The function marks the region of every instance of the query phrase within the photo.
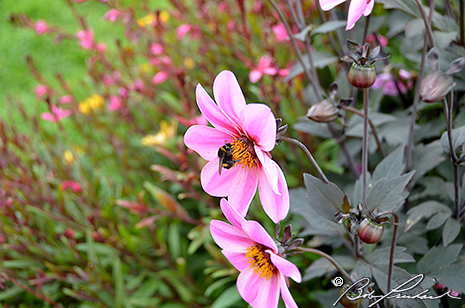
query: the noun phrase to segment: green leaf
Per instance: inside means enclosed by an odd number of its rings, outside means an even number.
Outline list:
[[[436,229],[442,226],[451,215],[452,213],[452,211],[448,212],[439,212],[434,215],[429,221],[426,227],[426,230],[431,230]]]
[[[446,222],[444,226],[443,233],[443,243],[445,247],[449,244],[455,240],[455,239],[459,234],[461,229],[461,225],[459,221],[452,217],[450,217]]]
[[[383,178],[390,179],[397,177],[401,175],[404,169],[405,165],[403,162],[404,152],[405,145],[401,145],[382,160],[376,167],[373,173],[372,177],[372,181],[375,182]]]
[[[307,26],[298,33],[292,36],[294,37],[294,38],[303,42],[305,42],[306,38],[308,34],[313,28],[313,24],[311,24]]]
[[[426,145],[420,144],[416,145],[413,152],[412,157],[412,165],[411,169],[416,171],[414,176],[412,182],[415,182],[421,177],[429,171],[436,167],[446,159],[441,145],[439,139]]]
[[[138,298],[133,297],[129,298],[128,302],[135,307],[149,308],[152,307],[158,307],[161,301],[160,299],[155,297],[153,298]]]
[[[312,31],[312,35],[320,33],[327,33],[333,31],[334,31],[339,28],[345,27],[347,24],[347,22],[346,21],[338,20],[333,20],[324,23],[316,28]]]
[[[121,261],[119,257],[115,257],[113,263],[113,279],[115,286],[115,304],[117,308],[123,307],[123,303],[125,299],[125,294],[123,276],[121,265]]]
[[[397,9],[402,11],[412,16],[416,16],[417,14],[418,7],[416,6],[414,1],[394,0],[379,0],[376,2],[383,4],[385,9]]]
[[[312,263],[305,271],[305,274],[302,281],[307,281],[317,277],[322,277],[323,275],[332,276],[333,274],[338,272],[337,268],[333,267],[335,266],[325,258],[320,258]],[[335,255],[331,256],[345,269],[348,270],[353,269],[355,265],[355,259],[351,256],[339,255]]]
[[[417,266],[417,272],[425,274],[449,265],[456,260],[458,255],[462,248],[462,244],[456,244],[445,247],[434,246],[418,261]]]
[[[173,258],[174,259],[175,259],[181,256],[181,240],[179,234],[180,233],[179,228],[177,223],[173,222],[174,223],[171,223],[169,227],[168,238],[169,250]]]
[[[426,201],[410,209],[407,213],[408,217],[404,231],[407,231],[423,218],[428,218],[433,215],[439,212],[449,213],[451,214],[452,212],[449,207],[437,201]]]
[[[451,134],[452,136],[452,144],[457,154],[458,154],[463,152],[462,148],[465,143],[465,126],[464,126],[457,128],[453,129]],[[447,131],[445,131],[441,137],[441,144],[445,152],[449,154],[451,153],[450,151],[449,140]]]
[[[316,68],[323,68],[335,62],[339,61],[339,58],[329,53],[318,51],[312,53],[312,57],[313,63]],[[304,72],[304,69],[300,62],[297,62],[291,69],[290,73],[285,77],[284,83],[289,81],[298,75]],[[307,69],[311,69],[311,68],[308,56],[303,54],[303,60],[304,64]]]
[[[389,245],[389,247],[379,248],[369,255],[365,257],[366,260],[373,264],[385,265],[389,264],[391,248]],[[396,246],[395,249],[393,264],[400,263],[406,263],[415,262],[415,260],[412,256],[405,252],[407,248],[399,246]]]
[[[24,292],[24,290],[18,286],[15,285],[0,292],[0,300],[6,300],[12,297],[14,297],[23,292]]]
[[[232,281],[238,279],[234,276],[230,276],[218,280],[214,282],[206,289],[205,294],[206,296],[210,296],[214,291],[222,287],[228,283],[229,283]]]
[[[319,214],[329,220],[334,221],[335,214],[340,211],[342,211],[341,205],[344,195],[342,191],[333,183],[325,183],[317,178],[309,174],[304,174],[304,181],[308,195],[309,195],[308,201],[313,209]]]
[[[225,308],[230,307],[234,305],[239,301],[241,300],[241,297],[238,291],[236,286],[232,286],[223,292],[213,304],[210,308]]]
[[[402,194],[406,185],[412,177],[415,171],[412,171],[407,174],[387,180],[383,178],[375,183],[369,193],[367,197],[367,207],[372,210],[377,207],[379,211],[383,211],[394,210],[399,203],[403,202],[404,198]]]
[[[460,264],[455,264],[444,268],[432,273],[432,276],[437,279],[438,282],[452,289],[461,293],[465,293],[465,285],[464,281],[465,273],[465,263],[458,263]]]
[[[297,122],[293,125],[293,129],[297,131],[303,132],[313,136],[317,136],[322,138],[324,139],[328,139],[332,137],[332,136],[328,128],[328,125],[322,123],[318,123],[310,120],[306,117],[300,117]]]

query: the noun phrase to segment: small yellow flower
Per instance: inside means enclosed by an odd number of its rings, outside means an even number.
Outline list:
[[[163,120],[160,123],[160,130],[157,134],[153,135],[148,135],[142,138],[141,141],[142,145],[147,146],[152,146],[163,145],[167,140],[171,139],[175,136],[177,129],[177,121],[173,120],[169,124],[167,121]]]
[[[150,63],[146,62],[147,63],[144,63],[140,65],[139,66],[139,71],[142,73],[149,73],[153,71],[153,67]]]
[[[170,16],[168,12],[164,11],[161,11],[159,15],[159,18],[161,22],[165,24],[169,20]]]
[[[86,99],[79,103],[79,110],[84,114],[90,114],[91,112],[104,107],[104,98],[97,94],[95,94],[90,97],[86,98]]]
[[[75,162],[75,158],[72,152],[73,151],[67,150],[64,153],[63,158],[63,162],[68,165],[73,163]]]
[[[151,13],[151,14],[145,16],[137,20],[137,24],[141,27],[145,27],[147,25],[151,25],[156,21],[156,17],[155,14]]]
[[[190,57],[186,57],[184,60],[184,65],[186,69],[190,70],[196,67],[194,66],[196,65],[194,60]]]

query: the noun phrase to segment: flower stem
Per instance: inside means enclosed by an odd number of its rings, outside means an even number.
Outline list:
[[[288,33],[290,39],[295,50],[296,51],[299,62],[302,66],[304,71],[304,73],[306,76],[310,81],[315,91],[316,94],[318,91],[315,85],[315,83],[312,76],[306,66],[303,60],[303,57],[299,48],[294,38],[290,27],[283,13],[279,7],[274,0],[268,0],[277,12],[282,22],[285,26]]]
[[[420,85],[423,78],[426,54],[428,43],[427,36],[425,35],[420,67],[418,78],[416,85],[417,92],[415,91],[414,99],[413,103],[411,119],[409,130],[408,140],[406,154],[406,165],[405,170],[410,172],[413,147],[414,130],[415,122],[416,124],[417,109],[420,97],[419,92]],[[435,0],[432,0],[430,4],[430,12],[428,18],[428,22],[431,23],[432,18],[434,10]]]
[[[366,17],[366,21],[365,25],[363,38],[362,43],[362,45],[365,45],[366,41],[366,38],[368,34],[368,29],[369,27],[371,14]]]
[[[415,0],[420,10],[422,17],[423,18],[427,34],[432,47],[432,48],[436,48],[435,40],[434,39],[431,28],[431,24],[427,17],[423,6],[420,0]],[[430,4],[430,15],[432,16],[432,12],[431,11],[434,11],[435,1],[436,0],[432,0]]]
[[[317,172],[320,177],[325,183],[329,183],[329,181],[315,160],[313,156],[306,146],[301,142],[293,138],[292,138],[284,136],[283,135],[282,140],[293,144],[299,146],[304,152]]]
[[[459,11],[460,25],[460,45],[465,46],[465,23],[464,4],[464,0],[459,0],[459,5],[460,13]]]
[[[377,133],[376,128],[370,118],[368,118],[368,121],[374,137],[378,147],[380,153],[383,159],[385,156],[385,154],[381,146],[381,143],[379,137]],[[357,109],[350,106],[339,106],[339,109],[345,110],[353,113],[358,115],[363,118],[364,116],[364,114],[360,111]]]
[[[399,221],[398,215],[395,212],[391,211],[385,211],[380,213],[379,212],[378,217],[379,217],[383,215],[389,215],[389,214],[393,216],[395,221],[392,239],[389,263],[388,273],[387,292],[391,292],[392,281],[392,277],[394,258],[396,243],[398,231]],[[386,307],[390,307],[388,298]]]
[[[362,202],[363,206],[366,206],[367,183],[368,163],[368,122],[369,117],[368,115],[369,93],[369,88],[364,88],[364,101],[363,105],[364,109],[364,119],[363,134],[362,157],[362,175],[363,179],[362,190]]]
[[[325,258],[335,266],[347,280],[348,280],[352,285],[353,281],[351,277],[342,267],[336,260],[327,254],[319,250],[311,248],[302,247],[298,247],[297,250],[303,251],[305,252],[314,253],[319,255]]]
[[[28,286],[11,277],[9,277],[6,273],[0,272],[0,277],[5,280],[9,281],[40,299],[48,303],[52,306],[58,308],[64,308],[62,305],[57,303],[51,299],[46,296],[35,291]]]

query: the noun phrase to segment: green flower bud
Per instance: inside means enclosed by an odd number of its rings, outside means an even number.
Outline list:
[[[360,65],[354,62],[351,67],[348,74],[348,79],[351,84],[356,87],[361,88],[368,88],[372,86],[376,80],[377,74],[374,65],[366,66]]]
[[[384,231],[384,227],[371,221],[371,219],[365,217],[358,227],[357,232],[358,230],[358,235],[362,242],[369,244],[373,244],[379,242],[381,239]]]

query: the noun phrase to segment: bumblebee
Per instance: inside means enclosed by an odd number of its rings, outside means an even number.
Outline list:
[[[229,169],[233,167],[236,162],[233,158],[232,156],[232,152],[233,148],[231,143],[226,143],[224,146],[220,147],[218,151],[219,163],[219,175],[221,175],[222,168]]]

